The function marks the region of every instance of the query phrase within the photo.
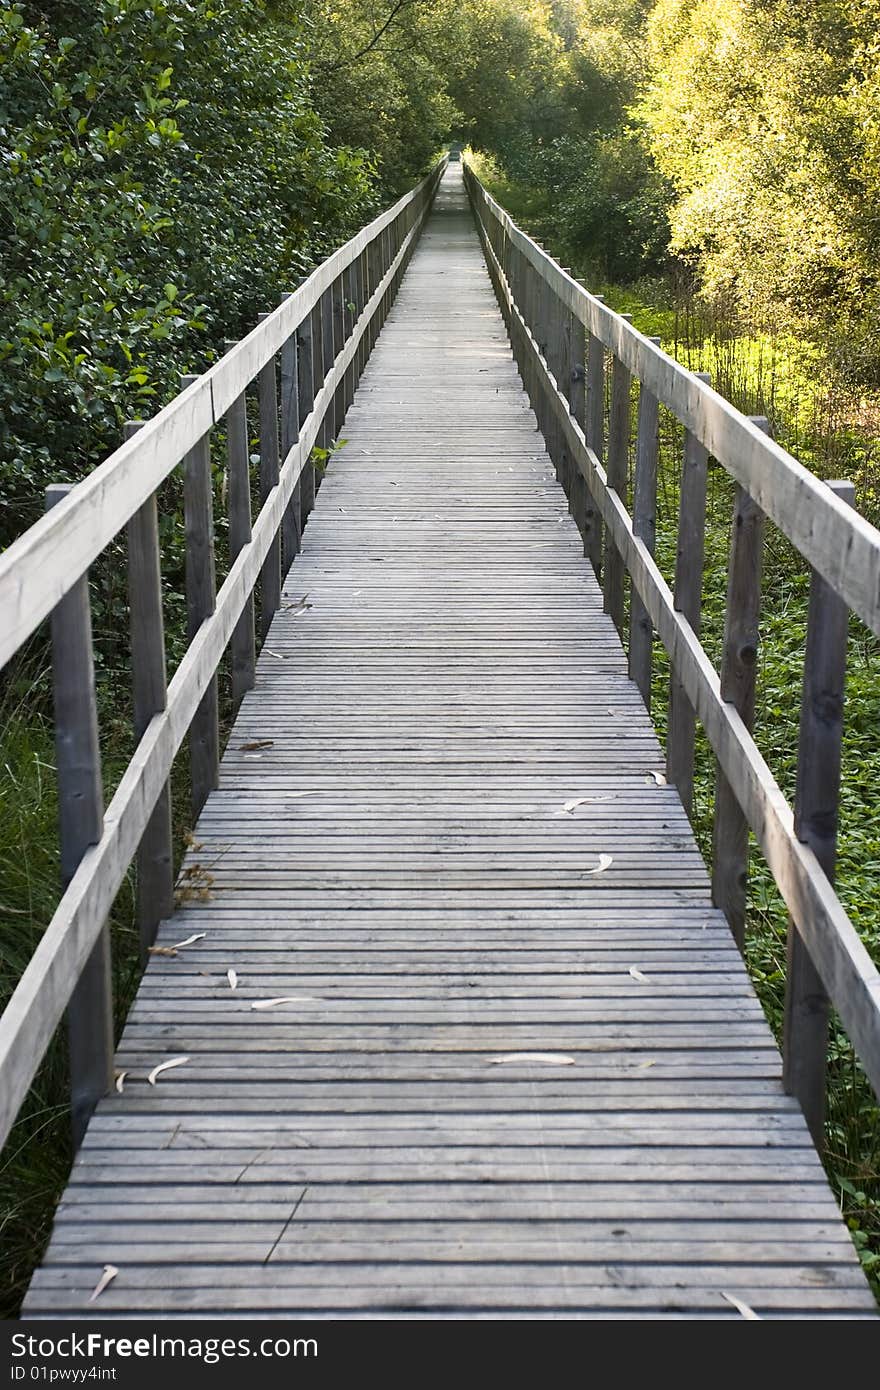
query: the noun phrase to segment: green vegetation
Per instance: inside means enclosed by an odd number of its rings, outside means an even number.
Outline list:
[[[342,7],[327,0],[0,0],[0,548],[37,519],[47,482],[80,478],[118,444],[126,418],[151,414],[175,393],[181,373],[203,368],[331,249],[417,179],[447,139],[467,141],[496,196],[579,275],[747,412],[768,415],[776,437],[822,477],[852,477],[862,513],[880,523],[880,354],[874,329],[880,298],[880,0],[354,0]],[[45,635],[40,633],[0,686],[0,996],[7,997],[58,901],[52,726]],[[0,1235],[5,1275],[0,1311],[12,1311],[43,1241],[69,1161],[64,1040],[50,1054],[0,1167]],[[876,959],[880,954],[880,853],[879,642],[853,622],[850,652],[839,885],[842,899]],[[784,540],[768,536],[757,738],[784,791],[792,794],[808,574]],[[828,1169],[869,1270],[880,1268],[880,1112],[839,1032],[832,1043]],[[107,793],[131,750],[121,548],[97,563],[91,577]],[[778,1029],[784,978],[785,912],[757,853],[750,882],[749,964],[767,1014]],[[724,471],[712,468],[704,595],[706,648],[717,658],[722,630],[731,488]],[[183,647],[180,482],[170,479],[160,498],[170,666]],[[668,577],[674,563],[680,431],[664,419],[657,556]],[[113,911],[120,1021],[136,980],[131,883]],[[705,849],[711,832],[714,761],[701,743],[695,821]],[[657,651],[654,707],[662,734],[668,669]],[[179,842],[186,832],[185,766],[175,770]],[[222,431],[216,431],[216,493],[223,490]]]

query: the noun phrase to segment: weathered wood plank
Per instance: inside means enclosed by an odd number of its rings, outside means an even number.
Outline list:
[[[718,1286],[771,1313],[868,1314],[872,1304],[800,1114],[779,1085],[779,1057],[707,881],[674,790],[656,784],[661,754],[559,490],[548,495],[548,462],[528,411],[500,430],[493,417],[522,398],[459,189],[445,184],[345,423],[351,442],[330,461],[297,565],[224,757],[223,788],[208,799],[188,861],[211,874],[210,900],[191,900],[159,938],[175,955],[153,956],[118,1052],[126,1083],[101,1105],[74,1173],[26,1313],[218,1313],[383,1315],[400,1308],[427,1313],[734,1314]],[[255,526],[250,564],[259,558],[310,446],[308,428],[279,476],[279,497]],[[444,368],[467,342],[469,389],[486,410],[452,407]],[[251,572],[245,551],[219,596],[212,651]],[[547,402],[566,451],[581,439],[564,381]],[[329,372],[323,401],[344,388],[357,344]],[[121,1270],[96,1307],[87,1302],[106,1261]],[[188,674],[168,699],[175,725],[193,691]],[[189,1060],[148,1084],[149,1071],[175,1055]],[[430,306],[432,341],[415,323]],[[393,276],[371,290],[386,299]]]
[[[155,494],[146,501],[128,524],[127,535],[133,715],[135,741],[139,742],[152,718],[166,708],[167,690],[160,549],[157,502]],[[166,781],[148,822],[137,852],[137,911],[141,965],[146,963],[148,948],[153,944],[159,923],[174,911],[172,812],[170,782]],[[140,422],[132,422],[125,428],[133,434],[140,426]]]
[[[103,829],[103,793],[95,682],[89,583],[85,575],[64,596],[53,611],[51,624],[52,674],[58,802],[61,885],[69,885],[88,850],[100,840]],[[113,1006],[109,925],[103,923],[70,995],[67,1017],[73,1142],[78,1147],[96,1103],[108,1090],[113,1076]],[[69,496],[70,485],[58,484],[46,489],[46,508],[51,510]]]
[[[822,578],[812,573],[807,627],[794,816],[794,833],[812,849],[830,884],[835,879],[848,625],[847,607]],[[786,1089],[799,1100],[817,1149],[825,1149],[825,1084],[829,1005],[827,994],[793,919],[789,919],[783,1043],[783,1079]],[[849,506],[856,504],[853,484],[839,480],[828,485]]]

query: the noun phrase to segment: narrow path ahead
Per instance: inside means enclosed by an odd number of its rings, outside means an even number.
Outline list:
[[[91,1125],[25,1309],[30,1315],[436,1315],[739,1316],[733,1298],[766,1315],[869,1315],[876,1310],[797,1107],[781,1093],[779,1057],[723,919],[711,909],[707,877],[676,793],[653,780],[663,763],[514,367],[454,165],[358,392],[260,663],[258,689],[245,700],[188,863],[194,898],[160,934],[163,945],[204,933],[175,956],[153,957],[119,1048],[125,1090],[102,1103]],[[95,1304],[87,1301],[106,1263],[120,1271]],[[181,1055],[189,1060],[147,1085],[150,1068]]]

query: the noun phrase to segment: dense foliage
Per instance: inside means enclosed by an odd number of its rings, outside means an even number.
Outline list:
[[[125,418],[150,414],[176,391],[181,372],[201,370],[320,258],[415,180],[450,138],[471,145],[503,201],[618,306],[748,411],[770,414],[777,436],[819,473],[853,476],[861,510],[880,521],[876,441],[880,416],[880,350],[874,329],[880,298],[880,0],[345,0],[0,0],[0,548],[38,517],[47,482],[81,476],[119,442]],[[5,743],[0,779],[0,995],[13,987],[58,899],[51,707],[45,648],[39,643],[4,675],[0,704]],[[63,1046],[52,1050],[0,1171],[0,1218],[8,1277],[1,1308],[11,1310],[45,1235],[66,1170],[67,1099]],[[870,908],[880,891],[880,830],[864,813],[878,780],[876,642],[859,629],[851,653],[840,890],[871,950],[880,950]],[[768,556],[758,729],[776,776],[791,792],[807,577],[785,548]],[[829,1166],[869,1268],[880,1269],[880,1116],[838,1032],[834,1033]],[[122,571],[112,557],[93,572],[99,690],[108,789],[130,752]],[[750,964],[770,1019],[778,1023],[786,918],[763,865],[757,862],[750,883]],[[705,590],[707,643],[716,652],[723,616],[728,492],[716,476]],[[163,523],[168,639],[172,658],[183,644],[179,500],[170,484]],[[124,893],[113,914],[120,1018],[136,981],[130,894]],[[658,557],[671,574],[679,437],[664,445]],[[702,747],[696,831],[709,835],[714,764]],[[657,653],[657,709],[664,708],[667,669]],[[186,830],[185,795],[176,795],[178,830]]]
[[[0,481],[5,514],[0,522],[0,540],[7,540],[32,518],[48,477],[75,476],[117,444],[123,416],[149,413],[177,388],[178,375],[275,301],[311,261],[362,219],[371,191],[371,168],[366,152],[332,144],[309,96],[304,29],[297,8],[249,0],[228,4],[201,0],[53,0],[52,6],[23,2],[0,11],[0,141],[3,153],[0,195],[5,243],[0,283]]]

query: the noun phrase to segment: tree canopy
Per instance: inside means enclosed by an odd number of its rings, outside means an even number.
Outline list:
[[[880,0],[346,0],[15,0],[0,6],[0,194],[5,243],[0,274],[0,465],[3,542],[31,519],[47,474],[76,476],[115,444],[124,416],[148,412],[174,392],[180,372],[201,365],[382,204],[414,182],[449,138],[468,141],[534,197],[559,246],[610,280],[626,281],[676,265],[735,312],[763,313],[825,343],[851,376],[876,383],[880,361],[873,324],[880,299]]]

